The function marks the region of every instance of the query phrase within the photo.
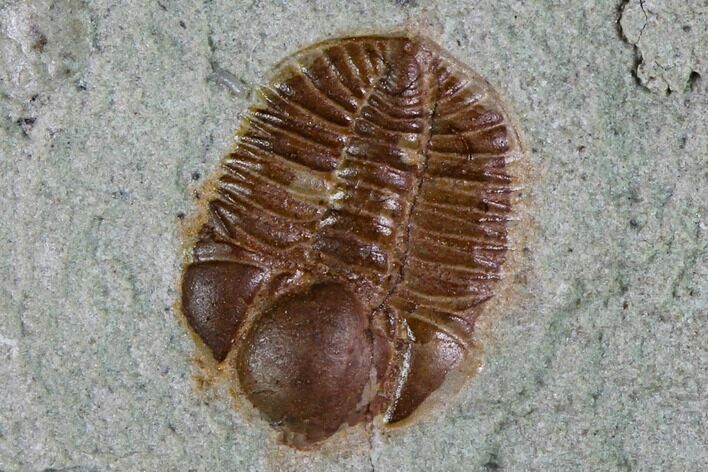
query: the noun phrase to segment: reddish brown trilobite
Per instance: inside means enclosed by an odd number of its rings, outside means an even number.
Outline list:
[[[187,322],[218,363],[226,362],[246,397],[283,436],[287,443],[301,448],[323,440],[347,424],[352,425],[382,414],[388,424],[408,417],[441,384],[449,372],[467,360],[476,321],[485,303],[499,291],[499,280],[508,247],[514,180],[510,164],[523,155],[518,136],[496,94],[485,81],[453,60],[428,38],[404,35],[345,38],[324,42],[299,52],[281,64],[240,127],[236,145],[224,160],[183,275],[181,304]]]

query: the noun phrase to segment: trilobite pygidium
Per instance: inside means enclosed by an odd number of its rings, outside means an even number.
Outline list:
[[[225,362],[242,392],[291,445],[303,447],[326,438],[345,425],[368,421],[381,413],[388,424],[407,418],[440,385],[451,370],[469,361],[475,323],[485,303],[498,292],[501,268],[506,256],[515,182],[511,164],[523,154],[519,140],[495,92],[486,82],[447,55],[427,37],[400,35],[344,38],[321,43],[301,51],[281,63],[240,126],[236,147],[223,159],[220,174],[205,205],[183,277],[181,304],[189,325],[217,362]]]

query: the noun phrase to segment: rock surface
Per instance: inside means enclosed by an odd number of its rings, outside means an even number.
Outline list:
[[[708,206],[708,91],[706,87],[706,8],[703,2],[622,2],[601,7],[583,2],[448,2],[376,0],[326,3],[292,0],[283,2],[183,1],[126,2],[69,0],[0,2],[0,252],[0,454],[0,470],[597,470],[699,470],[707,468],[708,374],[708,245],[706,233]],[[181,260],[181,218],[194,206],[196,189],[230,146],[235,125],[274,62],[305,45],[335,35],[376,31],[413,23],[475,69],[505,95],[525,134],[534,175],[528,185],[530,226],[528,243],[518,249],[524,260],[514,277],[514,301],[491,316],[482,371],[445,408],[404,429],[343,434],[314,453],[298,453],[277,445],[268,426],[233,409],[223,389],[196,389],[193,344],[173,312]],[[642,52],[644,69],[637,69],[636,45]],[[671,72],[650,72],[652,60]]]
[[[621,6],[620,31],[627,43],[635,46],[635,66],[634,75],[639,84],[654,92],[672,93],[693,90],[698,80],[706,73],[706,49],[708,21],[708,4],[695,0],[675,0],[656,2],[641,0],[628,0]]]

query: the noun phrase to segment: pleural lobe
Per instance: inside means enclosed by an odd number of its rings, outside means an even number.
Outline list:
[[[284,436],[286,441],[299,447],[322,440],[346,424],[355,424],[381,414],[391,423],[407,418],[469,355],[476,320],[486,302],[496,294],[508,244],[514,180],[510,165],[521,153],[516,135],[496,95],[486,83],[451,59],[427,38],[402,36],[348,38],[326,42],[300,52],[281,65],[240,127],[238,143],[225,159],[183,278],[182,302],[188,323],[218,362],[231,359],[243,393]]]

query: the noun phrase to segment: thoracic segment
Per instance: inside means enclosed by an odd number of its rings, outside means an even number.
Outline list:
[[[223,171],[183,280],[183,307],[188,322],[219,363],[234,349],[240,353],[234,362],[245,393],[292,445],[301,446],[324,439],[344,423],[353,424],[386,411],[386,421],[395,422],[407,417],[444,381],[446,374],[462,362],[472,342],[473,327],[485,301],[494,296],[507,249],[507,225],[511,213],[512,179],[507,170],[509,156],[518,151],[515,137],[496,98],[481,80],[464,72],[427,39],[401,37],[363,37],[330,42],[304,51],[280,67],[273,82],[261,91],[261,101],[251,109],[239,132],[239,142],[223,162]],[[331,396],[347,394],[349,409],[322,409],[308,403],[337,404]],[[313,358],[313,348],[301,344],[302,338],[332,351]],[[315,306],[327,307],[342,317],[315,313]],[[351,339],[331,342],[339,333],[336,320]],[[311,322],[317,315],[326,326]],[[292,382],[306,382],[300,391]],[[358,401],[350,399],[352,388]]]

